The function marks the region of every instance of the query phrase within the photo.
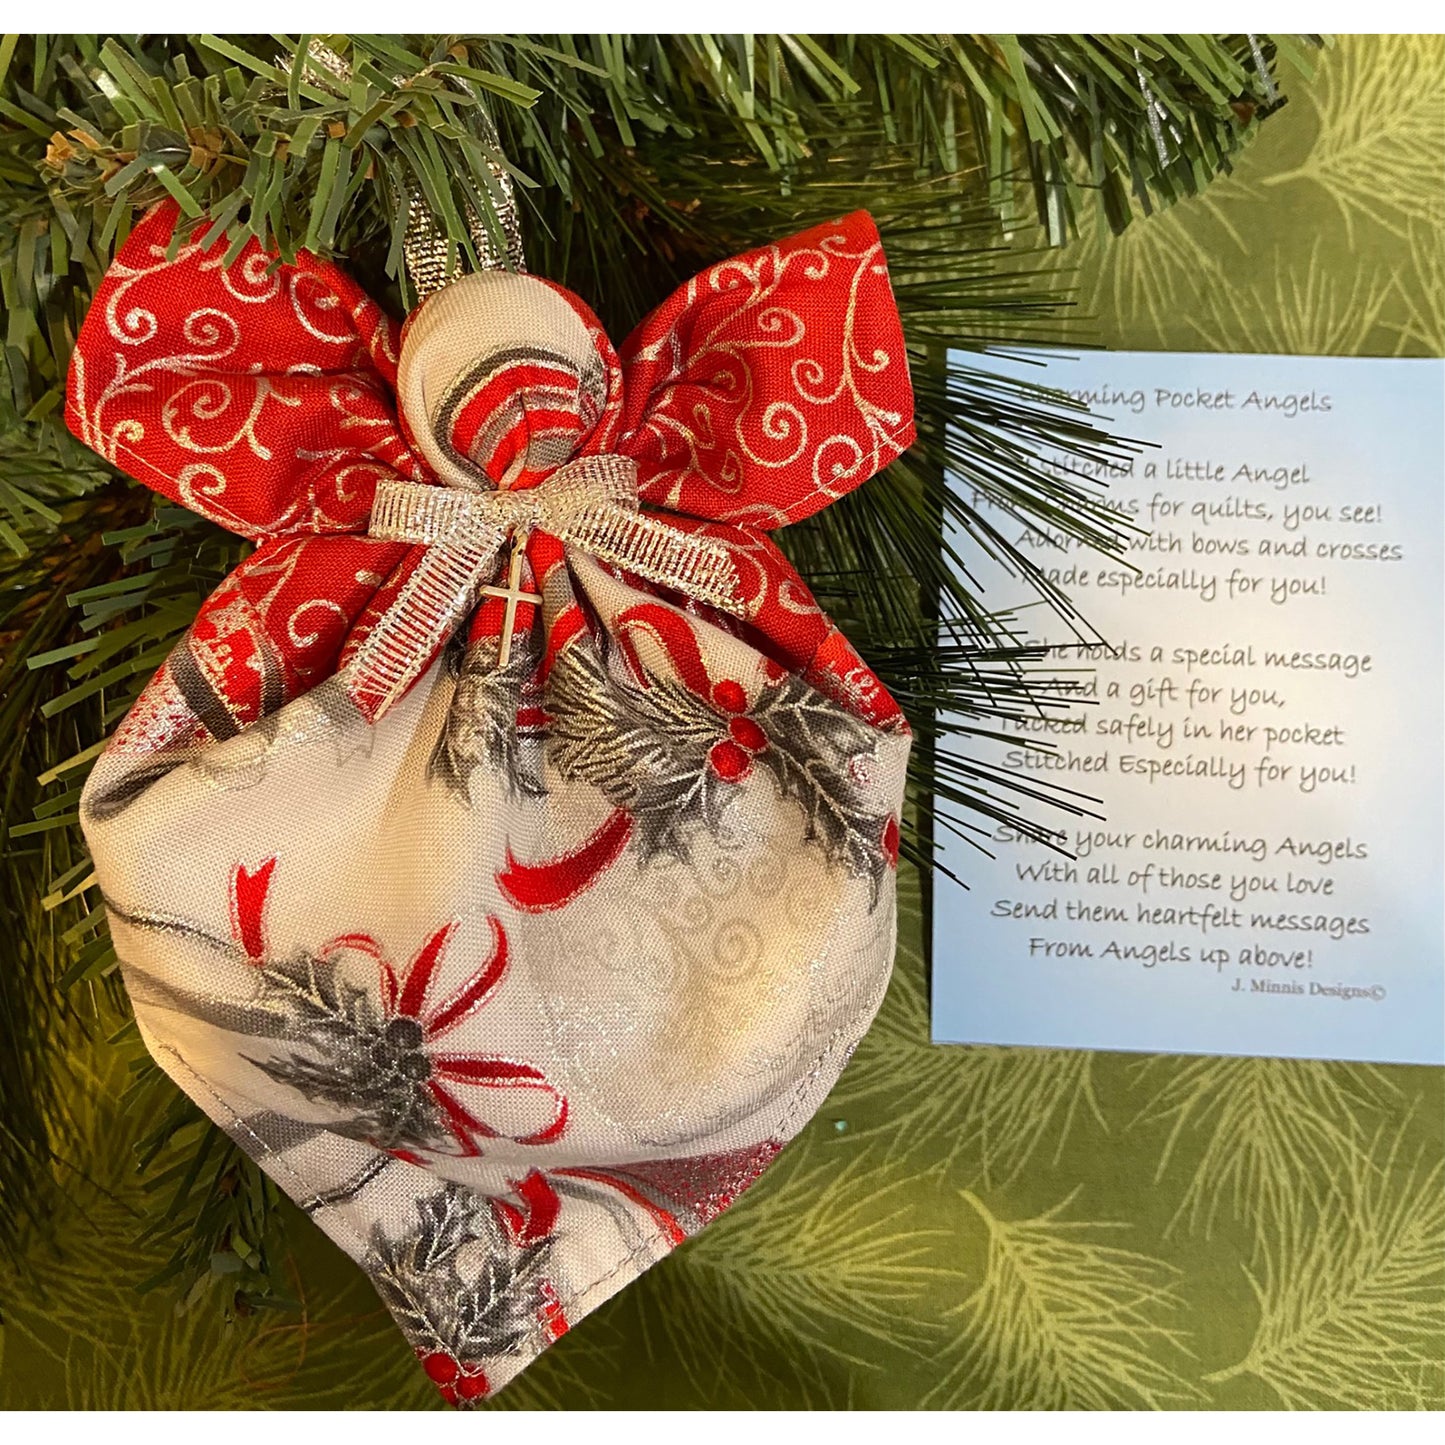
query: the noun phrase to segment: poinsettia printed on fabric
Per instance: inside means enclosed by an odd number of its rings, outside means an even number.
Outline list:
[[[231,267],[163,206],[138,225],[100,290],[78,341],[67,412],[75,432],[148,485],[256,542],[143,692],[89,779],[80,808],[141,1033],[162,1067],[367,1271],[444,1398],[462,1406],[493,1393],[577,1321],[735,1202],[818,1107],[879,1005],[892,961],[898,822],[910,736],[900,711],[767,534],[858,485],[912,438],[906,355],[876,230],[857,214],[711,268],[674,295],[617,351],[583,301],[544,279],[497,273],[462,278],[427,300],[399,331],[338,268],[304,256],[290,267],[250,246]]]
[[[270,858],[255,867],[236,866],[229,885],[230,937],[219,938],[167,916],[112,911],[118,928],[184,939],[213,956],[226,956],[255,982],[236,999],[218,985],[199,995],[132,968],[127,977],[142,1020],[153,1027],[156,1011],[180,1014],[242,1038],[235,1057],[284,1088],[268,1092],[266,1109],[220,1117],[236,1138],[255,1144],[286,1124],[312,1139],[321,1131],[288,1116],[287,1090],[326,1113],[328,1131],[385,1151],[343,1186],[325,1192],[331,1202],[386,1191],[386,1169],[423,1164],[422,1150],[450,1159],[480,1158],[479,1140],[504,1140],[538,1150],[567,1138],[567,1103],[533,1065],[479,1054],[458,1054],[437,1041],[489,1006],[507,977],[505,942],[492,919],[494,950],[448,994],[434,987],[457,925],[437,929],[407,966],[395,968],[375,938],[348,934],[278,959],[268,939],[267,904],[278,863]],[[575,1295],[548,1268],[564,1214],[602,1210],[629,1246],[629,1258],[658,1255],[682,1242],[732,1203],[776,1154],[780,1141],[769,1139],[721,1155],[691,1155],[600,1165],[551,1149],[551,1165],[507,1179],[505,1197],[449,1183],[413,1200],[421,1219],[400,1233],[373,1222],[366,1261],[379,1289],[410,1336],[427,1371],[452,1403],[468,1403],[489,1393],[497,1360],[562,1336]],[[542,1127],[503,1133],[452,1098],[459,1084],[540,1092],[546,1097],[530,1117]],[[363,985],[373,968],[380,980],[379,996]],[[226,1094],[233,1106],[253,1092],[236,1088]],[[299,1201],[312,1210],[322,1202],[318,1194]]]
[[[436,929],[406,966],[396,967],[376,938],[352,932],[279,958],[268,954],[265,925],[266,898],[277,861],[271,857],[254,869],[237,864],[230,879],[231,938],[215,938],[196,928],[189,932],[215,951],[239,954],[254,972],[257,987],[241,1002],[149,981],[143,986],[148,999],[241,1036],[267,1041],[268,1053],[241,1052],[242,1059],[309,1102],[336,1110],[327,1127],[407,1160],[419,1160],[419,1151],[473,1156],[503,1131],[485,1118],[487,1092],[521,1091],[540,1099],[519,1132],[506,1135],[520,1144],[543,1145],[560,1138],[566,1128],[567,1104],[536,1067],[522,1060],[455,1051],[445,1041],[476,1011],[486,1006],[505,979],[509,962],[507,937],[499,920],[488,917],[492,946],[473,972],[454,991],[440,996],[435,980],[457,928],[453,922]],[[173,919],[113,910],[137,930],[178,928]]]

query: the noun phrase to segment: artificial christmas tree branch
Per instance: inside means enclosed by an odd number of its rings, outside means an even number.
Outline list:
[[[64,1133],[63,1097],[45,1057],[65,1032],[99,1016],[114,958],[74,825],[75,799],[96,748],[242,547],[191,515],[152,505],[72,440],[58,420],[71,346],[99,278],[142,210],[168,197],[236,252],[253,235],[288,259],[300,248],[347,259],[399,313],[412,299],[401,267],[410,196],[418,194],[464,266],[478,262],[474,225],[499,238],[497,169],[506,170],[521,199],[532,267],[591,294],[615,335],[697,267],[781,230],[865,206],[879,218],[914,364],[921,442],[878,483],[788,532],[783,542],[925,736],[942,710],[983,731],[1023,709],[1055,706],[1066,687],[959,578],[938,547],[942,520],[1028,576],[1056,610],[1070,607],[998,522],[1055,532],[1117,554],[1127,538],[1093,482],[1038,468],[1041,453],[1061,450],[1088,464],[1118,453],[1083,411],[988,372],[986,350],[1075,339],[1057,282],[1030,265],[1028,245],[1065,240],[1082,205],[1099,205],[1112,228],[1194,193],[1223,168],[1280,96],[1269,68],[1278,54],[1299,60],[1307,37],[321,36],[351,67],[344,83],[305,64],[311,36],[8,37],[0,46],[0,292],[5,300],[5,382],[0,387],[0,670],[8,930],[0,1018],[11,1046],[0,1063],[11,1146],[0,1152],[0,1251],[43,1217],[51,1147]],[[1030,826],[1034,806],[1076,806],[1061,792],[948,764],[922,746],[913,755],[914,816],[966,829],[972,816]],[[204,1181],[230,1178],[234,1160],[185,1154],[174,1166],[178,1274],[233,1249],[220,1236],[250,1237],[246,1268],[260,1267],[266,1188],[240,1190],[255,1216],[219,1224]],[[927,829],[903,840],[908,856],[927,862]],[[1021,195],[1039,221],[1017,244]],[[927,599],[937,597],[949,640],[940,645]],[[190,1126],[189,1114],[157,1132],[156,1147]]]

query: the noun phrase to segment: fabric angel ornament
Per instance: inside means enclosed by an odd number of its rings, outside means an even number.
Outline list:
[[[442,1394],[460,1404],[495,1391],[573,1324],[730,1205],[818,1108],[880,1004],[893,957],[898,824],[910,735],[898,707],[819,607],[768,533],[843,496],[911,443],[912,402],[903,337],[876,228],[861,212],[711,267],[679,290],[615,351],[589,307],[561,286],[516,271],[470,274],[427,297],[400,329],[339,269],[303,253],[287,266],[252,243],[230,265],[166,204],[143,218],[103,281],[74,350],[66,418],[78,437],[139,481],[258,544],[209,599],[119,728],[89,779],[80,809],[139,1026],[158,1063],[368,1273]]]

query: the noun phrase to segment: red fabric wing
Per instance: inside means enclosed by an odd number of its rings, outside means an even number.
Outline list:
[[[877,230],[867,213],[859,212],[712,266],[686,284],[640,324],[621,349],[626,390],[621,450],[638,461],[641,496],[651,505],[709,520],[724,520],[769,529],[803,518],[856,487],[891,461],[914,440],[913,405],[902,331]]]
[[[203,249],[200,226],[176,236],[178,210],[167,202],[142,219],[104,279],[78,338],[70,375],[67,421],[81,439],[145,485],[262,545],[208,600],[149,695],[157,734],[185,736],[188,712],[213,736],[229,736],[344,667],[398,595],[426,550],[367,539],[365,533],[377,481],[388,476],[434,481],[397,418],[397,328],[341,270],[304,253],[289,267],[251,243],[226,267],[223,242]],[[714,534],[730,548],[749,607],[747,630],[769,656],[883,725],[897,721],[897,707],[826,617],[765,530],[811,514],[887,465],[913,439],[912,396],[902,333],[877,230],[862,211],[710,267],[682,288],[638,327],[617,359],[588,307],[555,286],[582,319],[607,379],[604,404],[579,452],[620,451],[637,461],[641,498],[678,526]],[[540,533],[529,544],[535,577],[561,560],[559,548]],[[495,630],[483,608],[473,628]]]
[[[152,210],[137,226],[104,278],[80,332],[71,365],[66,413],[68,425],[87,445],[151,488],[246,537],[365,530],[378,477],[420,472],[398,426],[393,395],[396,367],[396,328],[358,286],[335,267],[302,252],[295,266],[277,264],[252,240],[231,267],[223,267],[225,241],[203,251],[204,226],[196,227],[167,260],[179,212],[168,202]]]

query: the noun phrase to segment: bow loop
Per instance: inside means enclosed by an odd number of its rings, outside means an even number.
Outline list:
[[[638,506],[636,464],[630,458],[609,454],[576,459],[559,468],[536,486],[523,489],[480,491],[412,484],[397,479],[381,483],[377,489],[368,531],[373,538],[425,545],[467,542],[494,544],[509,533],[545,531],[565,541],[584,524],[590,513],[600,516],[609,509],[635,513]]]
[[[479,491],[388,481],[378,486],[370,526],[370,537],[425,546],[430,550],[401,597],[378,624],[347,670],[353,695],[368,698],[370,714],[379,715],[412,683],[419,662],[430,658],[469,608],[509,534],[517,560],[507,587],[493,590],[508,601],[498,662],[507,663],[518,600],[541,601],[518,588],[520,549],[530,532],[541,531],[598,558],[720,609],[744,615],[736,574],[727,549],[717,540],[680,530],[638,512],[636,465],[629,457],[605,454],[576,458],[526,490]]]

